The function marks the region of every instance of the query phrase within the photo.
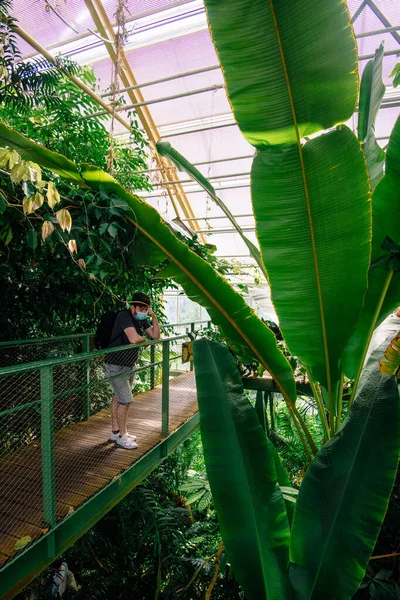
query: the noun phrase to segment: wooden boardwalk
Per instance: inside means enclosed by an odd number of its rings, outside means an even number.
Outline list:
[[[108,440],[111,422],[109,409],[101,411],[85,422],[76,423],[55,433],[56,512],[58,521],[70,514],[90,497],[133,464],[164,438],[161,432],[161,385],[135,397],[129,418],[129,432],[137,435],[139,447],[136,451],[123,449]],[[18,540],[27,536],[33,541],[48,531],[43,521],[42,460],[40,443],[34,443],[0,459],[0,566],[16,553],[15,546]],[[188,371],[170,380],[170,403],[169,428],[170,434],[198,411],[194,375]]]

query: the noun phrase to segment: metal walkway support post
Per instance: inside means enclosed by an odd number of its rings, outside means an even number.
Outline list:
[[[52,528],[56,523],[56,502],[55,479],[54,440],[54,404],[53,381],[53,367],[49,366],[43,366],[40,370],[41,400],[41,422],[42,444],[42,474],[43,506],[44,522]]]
[[[154,366],[155,360],[155,344],[152,344],[150,348],[150,364],[151,362],[150,369],[150,389],[154,389],[155,385],[155,364]]]
[[[82,367],[82,374],[83,384],[85,387],[82,393],[82,416],[85,421],[89,419],[90,415],[90,391],[89,387],[90,381],[90,365],[89,360],[84,360]],[[89,344],[89,334],[84,334],[82,337],[82,353],[87,353],[90,351]]]
[[[163,343],[162,366],[162,435],[168,435],[169,431],[169,382],[170,360],[170,343],[167,339]]]

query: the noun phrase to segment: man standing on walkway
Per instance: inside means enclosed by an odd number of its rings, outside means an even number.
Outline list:
[[[126,449],[138,449],[137,438],[127,432],[127,419],[129,408],[133,400],[132,391],[136,362],[139,355],[139,348],[131,348],[106,355],[105,374],[114,391],[111,407],[112,421],[112,431],[109,439],[114,441],[120,446]],[[136,344],[146,341],[144,334],[155,340],[160,339],[160,328],[157,318],[151,309],[151,302],[149,296],[141,292],[134,292],[131,309],[119,312],[113,326],[109,348],[125,345]]]

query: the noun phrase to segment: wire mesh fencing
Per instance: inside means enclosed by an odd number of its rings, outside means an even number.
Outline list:
[[[6,342],[0,342],[0,368],[14,365],[23,364],[56,358],[66,357],[89,350],[85,345],[88,334],[75,335],[33,340],[22,340]]]
[[[139,398],[134,403],[133,412],[137,421],[143,420],[143,431],[148,436],[147,445],[155,444],[171,430],[171,417],[175,428],[178,421],[187,418],[179,416],[188,400],[188,385],[193,385],[193,377],[188,384],[182,375],[191,371],[190,339],[186,334],[132,346],[51,358],[38,363],[0,368],[0,531],[6,532],[9,545],[4,548],[0,539],[0,553],[13,556],[12,542],[28,531],[29,540],[33,540],[73,511],[129,465],[128,455],[115,455],[115,446],[108,444],[111,427],[110,405],[113,394],[109,379],[105,375],[105,360],[118,363],[119,357],[133,352],[129,360],[132,367],[132,393]],[[139,396],[142,392],[151,391],[150,396]],[[85,345],[90,347],[90,338]]]
[[[18,527],[20,515],[29,513],[35,520],[38,528],[43,525],[42,464],[41,439],[41,383],[40,370],[36,369],[26,373],[20,371],[0,379],[1,398],[0,429],[0,530],[5,533]],[[17,536],[5,538],[3,542],[7,546],[1,550],[2,554],[13,553],[14,547],[18,540]]]

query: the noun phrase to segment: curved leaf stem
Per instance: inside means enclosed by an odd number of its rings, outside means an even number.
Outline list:
[[[353,388],[349,402],[348,413],[349,413],[353,405],[359,381],[364,364],[367,353],[374,330],[384,301],[386,296],[387,291],[391,282],[393,275],[393,270],[390,270],[384,285],[382,291],[380,298],[375,311],[364,347],[362,358],[359,364],[358,371],[356,376],[354,380]]]
[[[312,381],[310,376],[308,370],[307,371],[313,395],[316,401],[319,417],[324,434],[325,442],[327,442],[331,437],[327,420],[325,408],[322,397],[317,385]]]
[[[337,414],[335,422],[335,434],[341,423],[342,410],[343,402],[343,392],[344,374],[342,369],[340,376],[339,384],[338,389],[337,396],[337,400],[336,404],[337,408]],[[332,417],[332,421],[334,420]]]
[[[224,544],[222,540],[221,538],[221,540],[216,554],[216,558],[214,571],[213,576],[209,585],[206,592],[205,599],[206,600],[210,600],[213,589],[217,581],[220,570],[221,558],[222,553],[224,548]]]
[[[331,436],[332,438],[335,432],[335,419],[334,410],[333,395],[333,391],[332,386],[328,386],[328,394],[329,416],[329,425]]]

